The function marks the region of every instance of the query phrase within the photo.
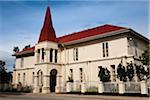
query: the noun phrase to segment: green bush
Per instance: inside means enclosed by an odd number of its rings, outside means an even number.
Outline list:
[[[98,92],[98,87],[94,86],[90,86],[92,87],[87,88],[87,92]]]

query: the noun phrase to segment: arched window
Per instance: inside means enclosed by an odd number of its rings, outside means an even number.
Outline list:
[[[38,76],[38,85],[42,86],[43,84],[43,74],[41,70],[39,70],[37,74]]]
[[[18,73],[18,84],[20,81],[20,73]]]
[[[34,73],[33,71],[32,80],[33,85],[34,83]]]
[[[26,79],[25,73],[23,73],[23,84],[25,84],[25,77]]]

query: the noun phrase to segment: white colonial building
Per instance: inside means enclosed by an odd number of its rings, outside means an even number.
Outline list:
[[[55,31],[52,24],[50,9],[51,8],[47,7],[44,24],[42,29],[40,35],[38,43],[34,46],[29,48],[24,49],[21,51],[14,54],[16,58],[16,62],[15,67],[13,73],[13,84],[17,84],[21,83],[24,86],[32,86],[34,90],[32,92],[37,93],[41,92],[43,93],[58,92],[62,92],[65,90],[67,81],[69,81],[69,78],[73,79],[73,82],[77,84],[73,87],[77,89],[80,88],[80,83],[85,82],[93,82],[94,84],[99,82],[99,78],[98,76],[99,70],[98,66],[106,67],[110,71],[111,77],[111,82],[117,81],[116,72],[117,67],[119,63],[122,63],[125,67],[127,63],[132,61],[133,63],[140,64],[141,55],[146,48],[148,44],[149,40],[143,36],[131,29],[123,27],[111,25],[104,25],[74,33],[70,34],[60,37],[56,37]],[[136,77],[134,81],[138,81]]]

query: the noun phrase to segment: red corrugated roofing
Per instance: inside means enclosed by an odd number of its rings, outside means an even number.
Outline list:
[[[40,35],[38,43],[44,41],[52,41],[56,42],[56,38],[55,31],[52,24],[51,16],[50,11],[50,7],[47,7],[45,18],[44,24],[42,29]]]
[[[60,43],[64,43],[71,42],[72,41],[81,39],[86,38],[92,36],[103,34],[105,34],[105,33],[119,30],[124,29],[128,29],[123,27],[111,25],[104,25],[102,26],[101,26],[94,28],[89,29],[82,31],[67,35],[57,38],[58,42]],[[15,54],[18,54],[29,51],[34,51],[34,48],[36,47],[31,47],[33,48],[28,48],[21,51]]]
[[[70,42],[76,40],[82,39],[88,37],[97,35],[101,34],[105,34],[105,33],[119,30],[124,29],[125,29],[127,28],[112,25],[105,25],[101,26],[89,29],[82,31],[67,35],[57,38],[60,44],[61,43],[65,43]]]
[[[35,47],[33,46],[34,47],[24,49],[21,51],[16,53],[16,55],[30,51],[33,51],[34,52]]]

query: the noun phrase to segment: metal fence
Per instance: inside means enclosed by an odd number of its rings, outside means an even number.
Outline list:
[[[103,84],[104,88],[104,92],[109,93],[118,93],[119,91],[118,83],[114,82],[106,82],[104,83]]]
[[[125,84],[125,93],[141,93],[141,91],[140,82],[127,82],[123,83]]]
[[[86,91],[89,92],[98,92],[98,85],[99,83],[94,81],[92,82],[87,82],[86,87]]]
[[[71,84],[70,87],[70,92],[81,92],[81,89],[85,89],[85,92],[96,92],[98,93],[100,88],[102,87],[103,89],[102,88],[102,93],[121,93],[122,90],[123,92],[124,93],[142,93],[141,88],[142,90],[141,86],[141,82],[122,82],[124,83],[116,82],[106,82],[102,83],[96,82],[87,82],[83,84],[84,83],[78,82],[72,82],[74,83],[69,83]],[[148,85],[146,86],[147,88],[147,92],[148,90],[148,86],[150,89],[150,84],[146,83],[144,84]],[[65,91],[67,87],[62,90]],[[82,87],[84,84],[84,88]],[[121,84],[123,85],[120,85]]]

